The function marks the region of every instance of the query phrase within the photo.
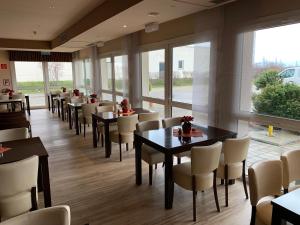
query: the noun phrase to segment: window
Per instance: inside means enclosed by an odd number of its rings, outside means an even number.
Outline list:
[[[165,50],[163,49],[159,49],[161,50],[156,50],[152,51],[142,52],[141,56],[142,66],[142,93],[144,97],[148,97],[160,99],[164,99],[165,95],[165,86],[164,88],[165,82]]]
[[[73,84],[72,67],[72,63],[70,62],[48,62],[49,85],[49,91],[52,91],[59,90],[63,87],[67,88],[67,90],[72,90],[73,88]]]
[[[126,81],[128,71],[127,64],[127,55],[122,55],[124,56],[115,56],[114,59],[114,64],[115,82],[115,90],[118,92],[123,92],[124,90],[125,85],[124,84]]]
[[[180,70],[184,69],[184,61],[183,60],[179,60],[178,63],[178,69]]]
[[[104,90],[112,90],[112,65],[111,58],[109,57],[105,58],[100,59],[101,74],[102,88]]]
[[[92,94],[91,93],[93,89],[92,82],[93,77],[91,59],[88,58],[88,59],[79,60],[75,61],[76,81],[76,88],[78,89],[86,95]]]

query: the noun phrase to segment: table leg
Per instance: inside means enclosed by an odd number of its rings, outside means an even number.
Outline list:
[[[75,123],[76,135],[79,135],[79,131],[78,116],[78,110],[75,106]]]
[[[110,157],[111,153],[111,143],[109,135],[109,123],[104,123],[105,133],[105,157],[108,158]]]
[[[92,127],[93,131],[92,129],[93,133],[93,147],[96,148],[97,146],[97,120],[93,115],[92,117]]]
[[[51,207],[52,203],[51,202],[51,196],[50,183],[49,172],[48,161],[48,157],[44,157],[41,159],[42,175],[43,187],[44,197],[44,201],[45,207]]]
[[[165,209],[171,209],[173,204],[174,185],[173,180],[173,170],[172,172],[173,164],[173,158],[172,154],[165,153]]]
[[[58,118],[59,117],[60,119],[60,102],[57,98],[56,102],[57,102]]]
[[[42,176],[42,172],[41,163],[39,163],[38,172],[38,192],[44,191],[43,190],[43,185]]]
[[[64,99],[61,99],[61,105],[60,103],[61,107],[61,116],[63,122],[64,120],[64,115],[65,117],[64,113],[65,115],[64,108]]]
[[[282,221],[280,215],[280,210],[274,205],[273,204],[272,216],[272,220],[271,225],[282,225]]]
[[[54,113],[54,102],[53,95],[51,95],[51,101],[52,113]]]
[[[72,123],[71,118],[72,120],[71,112],[71,108],[69,104],[68,107],[68,113],[69,125],[69,129],[72,129]]]
[[[136,185],[141,185],[142,183],[142,169],[141,152],[142,142],[137,138],[135,137],[134,143],[135,145],[135,163],[136,179]]]
[[[47,98],[48,96],[48,110],[50,111],[51,106],[50,103],[50,96],[48,94]]]
[[[26,109],[29,116],[31,115],[31,112],[30,109],[31,111],[30,107],[30,103],[29,96],[25,96],[26,104]],[[50,111],[50,108],[49,109]]]

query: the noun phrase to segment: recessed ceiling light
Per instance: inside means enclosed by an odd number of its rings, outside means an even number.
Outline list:
[[[152,12],[148,13],[148,16],[153,17],[155,17],[159,15],[159,13],[157,12]]]
[[[54,9],[55,8],[54,5],[50,5],[49,7],[50,9]]]
[[[124,25],[121,27],[126,28],[127,28],[127,25]]]

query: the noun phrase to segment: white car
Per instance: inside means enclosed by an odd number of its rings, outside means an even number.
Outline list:
[[[300,67],[290,67],[292,68],[288,68],[279,73],[279,77],[280,75],[283,79],[283,83],[293,83],[297,85],[300,85]]]

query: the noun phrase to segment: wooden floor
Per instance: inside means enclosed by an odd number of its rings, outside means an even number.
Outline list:
[[[49,153],[50,179],[53,205],[67,204],[71,207],[72,225],[83,225],[87,223],[91,225],[106,224],[114,225],[168,224],[195,224],[192,220],[192,193],[175,185],[173,210],[164,210],[164,198],[163,169],[160,164],[153,175],[153,186],[148,186],[148,167],[143,162],[143,186],[135,186],[134,157],[134,149],[126,153],[124,145],[123,161],[119,162],[118,146],[113,144],[112,158],[106,159],[104,155],[104,149],[100,147],[96,149],[92,148],[92,141],[91,126],[88,130],[87,136],[84,140],[83,135],[76,136],[74,130],[68,130],[68,122],[63,122],[47,110],[33,110],[31,117],[33,136],[40,136]],[[250,215],[251,209],[249,200],[245,200],[242,183],[238,180],[235,185],[229,187],[229,208],[224,207],[224,186],[219,185],[218,190],[221,212],[216,211],[212,189],[198,194],[197,205],[197,224],[210,225],[248,225],[250,221]],[[40,195],[40,206],[43,202],[42,195]]]

